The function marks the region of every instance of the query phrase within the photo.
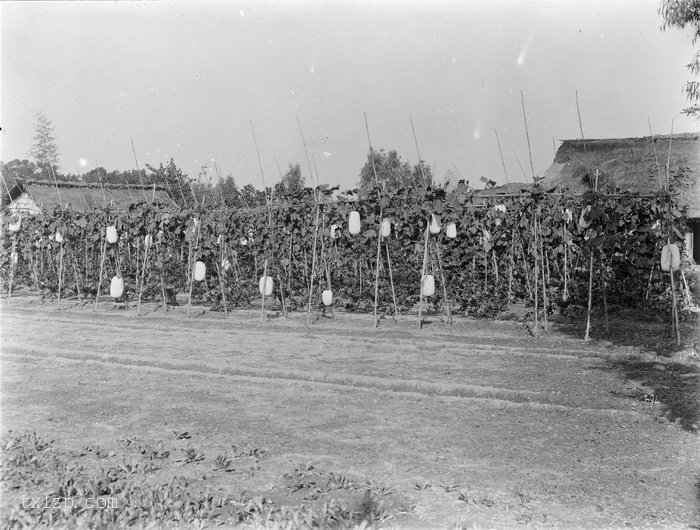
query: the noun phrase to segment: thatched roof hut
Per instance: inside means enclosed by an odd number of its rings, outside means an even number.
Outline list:
[[[664,183],[667,170],[672,177],[682,170],[687,170],[685,180],[679,183],[677,199],[680,204],[687,207],[691,218],[700,218],[700,132],[637,138],[608,139],[564,140],[557,151],[554,161],[545,173],[542,184],[545,188],[558,187],[578,193],[590,190],[590,179],[599,170],[599,189],[609,191],[619,190],[645,194],[657,192]]]
[[[79,182],[57,182],[56,186],[52,181],[16,180],[14,185],[8,190],[8,194],[3,196],[3,205],[7,205],[8,210],[13,213],[26,213],[35,214],[43,210],[52,210],[60,204],[64,207],[68,206],[77,210],[90,210],[97,207],[109,205],[114,208],[126,209],[130,204],[145,200],[154,201],[172,202],[166,190],[159,186],[111,184],[98,185]]]

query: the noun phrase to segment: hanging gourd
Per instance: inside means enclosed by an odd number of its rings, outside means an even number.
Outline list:
[[[224,239],[223,234],[220,234],[217,239],[217,243],[218,245],[222,245],[224,243]]]
[[[572,211],[569,209],[567,208],[563,210],[563,217],[566,223],[570,223],[572,221],[573,217]]]
[[[382,218],[381,229],[381,236],[384,238],[388,238],[391,234],[391,219],[389,218],[384,218],[383,220]]]
[[[333,294],[332,290],[324,290],[322,294],[322,300],[324,305],[327,306],[331,306],[333,302]]]
[[[446,236],[451,239],[455,239],[457,237],[457,233],[456,224],[453,222],[449,222],[446,228]]]
[[[153,238],[151,234],[148,234],[144,236],[144,245],[146,248],[150,248],[153,244]]]
[[[350,212],[349,219],[349,233],[352,235],[358,235],[361,231],[361,221],[359,212],[353,210]]]
[[[330,228],[330,236],[333,240],[334,239],[338,238],[340,235],[340,227],[336,224],[332,224]]]
[[[159,231],[156,236],[158,241],[161,242],[163,238],[164,234],[163,230],[159,230]]]
[[[587,229],[590,225],[590,219],[586,221],[586,216],[590,215],[591,207],[592,206],[588,205],[582,210],[578,223],[578,224],[581,229]]]
[[[9,223],[8,227],[9,231],[14,233],[19,232],[19,231],[21,227],[21,216],[18,216],[17,221],[13,223]]]
[[[204,280],[206,275],[206,267],[203,261],[196,261],[194,268],[194,281],[200,282]]]
[[[482,246],[487,247],[490,243],[491,239],[491,235],[489,231],[485,229],[484,228],[483,233],[483,234],[481,238],[481,242]]]
[[[106,229],[106,238],[108,243],[111,244],[115,244],[118,240],[118,236],[117,232],[116,227],[112,225],[113,226],[108,226]]]
[[[680,266],[680,252],[678,246],[674,244],[669,245],[665,245],[662,249],[661,256],[661,266],[662,270],[667,272],[672,269],[673,271],[677,271]]]
[[[18,263],[18,254],[16,251],[12,251],[11,254],[11,262],[12,266],[16,266]]]
[[[424,275],[422,282],[422,294],[425,296],[430,296],[434,295],[435,289],[435,281],[433,275]]]
[[[60,232],[56,232],[55,237],[56,242],[59,243],[63,243],[64,239]]]
[[[226,272],[230,269],[231,265],[229,260],[228,259],[224,259],[221,264],[222,269]]]
[[[440,217],[434,214],[431,214],[431,219],[429,227],[430,233],[434,235],[438,234],[440,231]]]
[[[246,246],[248,244],[248,240],[244,237],[240,239],[240,245],[242,246]]]
[[[274,285],[273,278],[269,276],[261,276],[259,283],[259,290],[261,294],[267,297],[272,295]]]
[[[121,298],[124,292],[124,282],[122,276],[114,276],[111,281],[110,288],[110,296],[116,299]]]
[[[501,204],[494,206],[494,209],[499,212],[504,213],[506,213],[507,210],[505,205]]]

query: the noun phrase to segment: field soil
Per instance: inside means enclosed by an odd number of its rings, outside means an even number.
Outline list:
[[[289,506],[306,501],[310,483],[330,480],[366,484],[381,493],[387,516],[380,526],[402,528],[626,528],[695,528],[699,525],[700,468],[698,431],[698,360],[689,337],[685,353],[664,354],[657,337],[668,335],[663,325],[613,320],[613,333],[603,341],[598,320],[594,324],[594,342],[584,342],[581,324],[555,323],[538,339],[520,322],[458,319],[449,327],[439,315],[428,315],[422,331],[417,329],[415,316],[382,320],[375,330],[371,315],[337,314],[335,319],[315,316],[307,327],[305,313],[285,318],[271,311],[263,322],[258,311],[238,311],[228,315],[195,306],[188,320],[184,307],[166,311],[147,304],[139,317],[135,308],[121,309],[105,302],[96,309],[64,300],[63,307],[29,296],[2,300],[0,401],[3,431],[35,431],[68,452],[100,447],[106,459],[120,460],[136,447],[162,443],[174,456],[193,449],[202,457],[186,464],[173,456],[159,470],[163,477],[182,475],[218,491],[255,493]],[[214,461],[219,454],[233,454],[235,470],[217,470]],[[3,489],[2,508],[16,504],[22,491]],[[656,338],[654,346],[644,346],[644,336]],[[341,487],[322,495],[340,495]]]

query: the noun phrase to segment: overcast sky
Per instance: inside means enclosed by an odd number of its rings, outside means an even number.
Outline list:
[[[590,138],[648,136],[650,120],[654,133],[669,133],[673,119],[675,132],[699,131],[700,123],[679,114],[687,104],[682,89],[693,50],[688,31],[662,31],[657,1],[383,1],[296,1],[236,2],[0,2],[2,40],[1,161],[28,157],[37,112],[42,111],[53,121],[63,172],[76,172],[100,165],[110,170],[135,168],[131,138],[141,166],[173,160],[194,178],[204,163],[234,177],[239,185],[262,185],[251,128],[253,121],[267,185],[279,179],[275,156],[284,171],[289,163],[300,163],[308,184],[309,174],[297,116],[322,182],[354,188],[368,151],[365,112],[374,148],[395,149],[412,164],[418,160],[409,117],[413,119],[421,157],[434,168],[439,181],[449,168],[476,183],[481,175],[505,183],[495,132],[499,135],[510,182],[523,181],[531,175],[521,102],[523,91],[535,173],[541,176],[552,161],[557,140],[580,137],[576,106],[577,90],[584,132]]]

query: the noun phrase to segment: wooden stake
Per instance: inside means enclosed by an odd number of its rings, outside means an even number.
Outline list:
[[[527,119],[525,110],[524,97],[522,90],[521,91],[521,100],[524,119],[526,136],[528,148],[529,158],[531,169],[531,173],[534,182],[535,178],[534,167],[533,162],[529,135],[527,123]]]
[[[436,252],[438,267],[439,272],[441,277],[441,281],[443,288],[443,292],[448,320],[448,324],[451,325],[452,321],[451,309],[446,287],[446,282],[443,270],[440,250],[439,245],[437,241],[435,241],[434,244]]]
[[[262,293],[262,302],[260,320],[262,323],[265,319],[265,303],[266,297],[267,275],[268,261],[266,258],[264,262],[263,273],[263,277],[264,279]]]
[[[313,248],[312,261],[312,266],[310,282],[309,293],[309,297],[307,315],[307,326],[311,325],[310,324],[311,309],[312,301],[315,270],[316,262],[316,251],[319,226],[319,222],[320,206],[317,202],[315,228]]]
[[[73,260],[74,277],[76,284],[76,290],[78,298],[79,304],[81,307],[83,304],[82,295],[79,282],[78,269],[78,265],[74,250],[71,248],[71,252]]]
[[[588,304],[587,313],[587,323],[584,337],[584,341],[589,341],[590,335],[591,323],[592,301],[593,272],[594,259],[593,248],[591,248],[590,251],[589,276]]]
[[[602,257],[602,255],[598,265],[599,269],[599,281],[602,292],[603,305],[604,309],[605,323],[605,330],[608,334],[610,329],[609,322],[609,317],[607,299],[606,291],[605,272],[604,270]]]
[[[62,291],[63,269],[64,247],[64,243],[60,243],[60,253],[59,276],[58,281],[59,279],[58,292],[58,309],[60,309],[61,297]]]
[[[225,288],[223,277],[221,270],[221,266],[223,266],[223,262],[225,258],[224,248],[222,245],[220,256],[221,265],[218,263],[216,263],[217,274],[219,279],[220,287],[222,295],[222,301],[224,308],[225,315],[228,315],[227,303],[226,299]]]
[[[378,232],[376,260],[375,282],[374,301],[374,323],[375,327],[378,327],[379,323],[377,316],[378,304],[378,289],[379,269],[381,257],[381,248],[382,238],[381,227],[382,211],[380,208],[380,213],[379,217],[380,221],[380,226]]]
[[[137,311],[137,316],[140,316],[140,312],[141,302],[143,290],[144,280],[148,255],[149,247],[145,243],[144,239],[144,256],[141,274],[140,279],[140,284],[138,300]]]
[[[430,222],[430,218],[428,217],[425,230],[425,235],[424,252],[423,263],[420,281],[420,295],[419,299],[418,322],[418,328],[422,330],[422,309],[424,297],[423,292],[423,282],[426,274],[426,270],[428,258],[429,229]]]
[[[496,129],[494,129],[495,135],[496,135],[497,143],[504,173],[506,181],[506,186],[509,193],[511,192],[508,175],[505,164],[503,154],[501,147],[500,140]]]
[[[101,251],[101,257],[99,277],[96,296],[95,300],[94,311],[97,311],[97,306],[99,299],[101,287],[101,284],[103,276],[104,265],[106,254],[106,239],[103,239]]]
[[[385,246],[386,250],[388,265],[390,281],[391,288],[392,292],[392,296],[394,308],[394,318],[395,322],[398,322],[398,311],[394,286],[392,268],[389,250],[388,243],[385,242]]]

